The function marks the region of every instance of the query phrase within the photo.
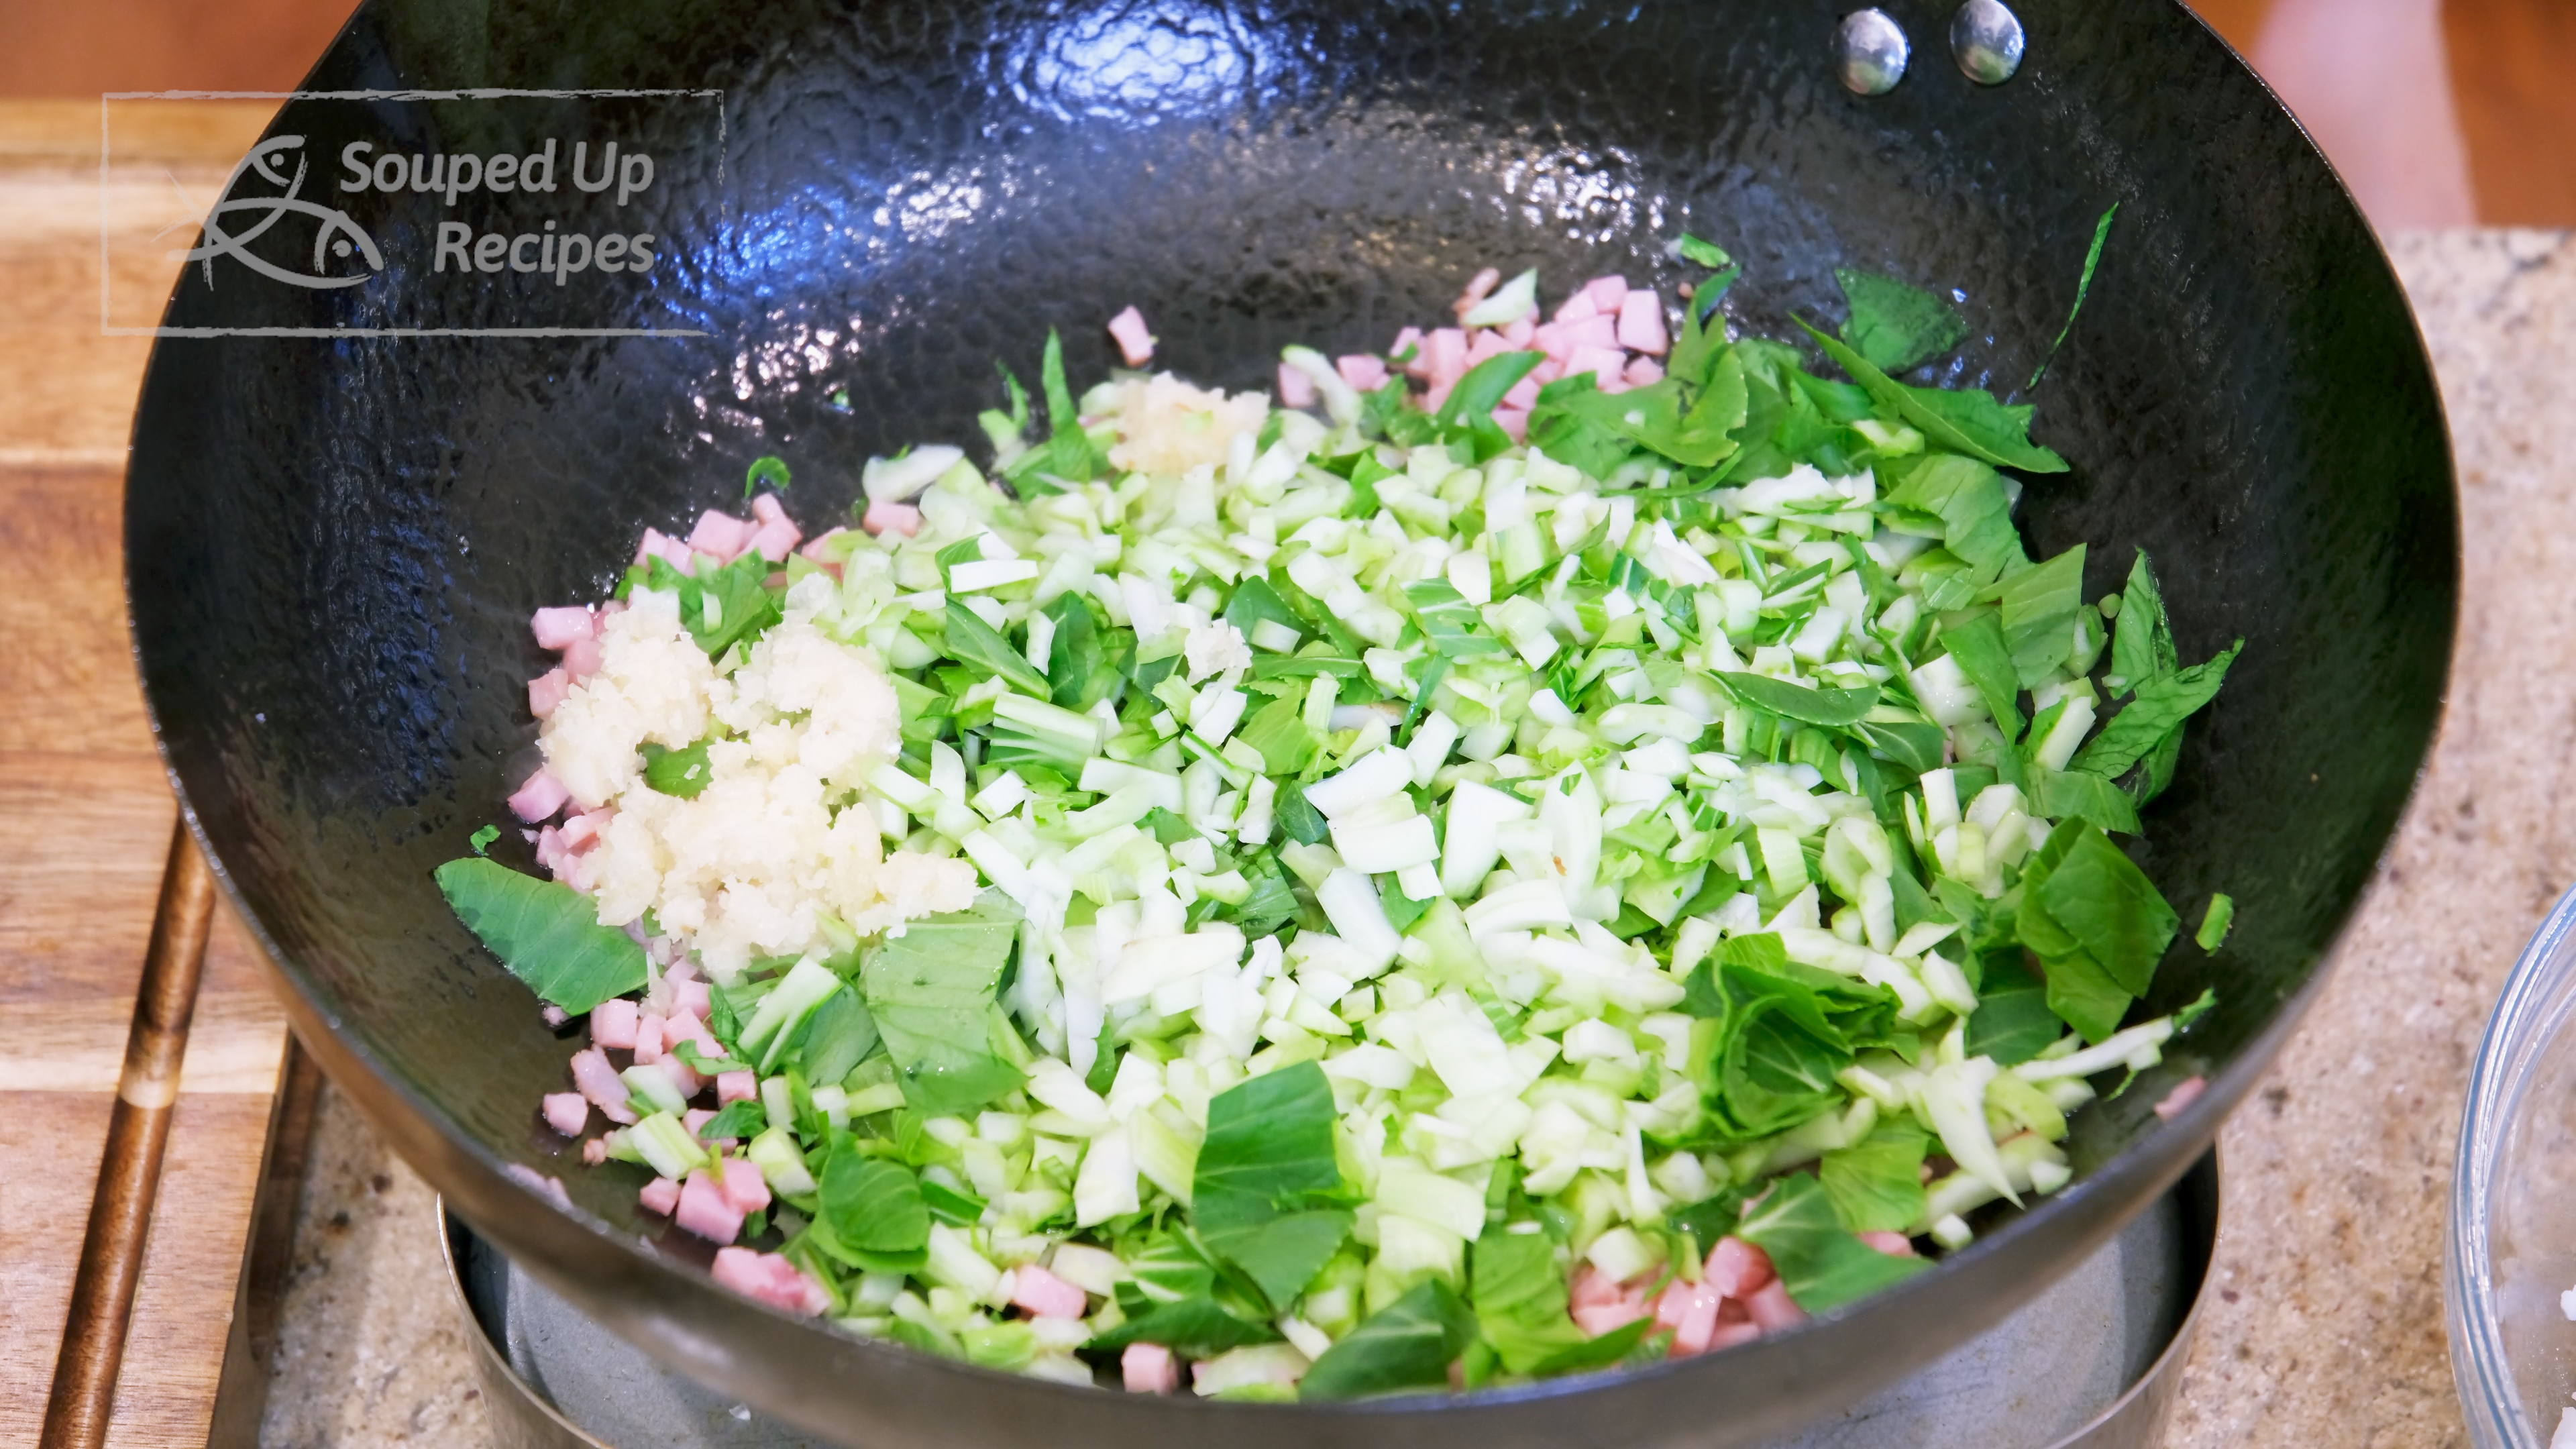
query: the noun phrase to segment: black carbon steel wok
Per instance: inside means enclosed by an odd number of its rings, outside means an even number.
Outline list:
[[[600,1318],[675,1364],[813,1431],[870,1447],[1071,1443],[1283,1449],[1394,1434],[1426,1449],[1734,1443],[1856,1397],[1993,1321],[2099,1242],[2194,1160],[2288,1032],[2402,807],[2437,718],[2454,618],[2457,525],[2443,418],[2411,316],[2372,235],[2319,156],[2252,76],[2181,7],[2147,0],[2022,0],[2030,58],[2011,84],[1980,90],[1948,63],[1948,1],[1892,0],[1916,64],[1892,95],[1862,101],[1832,79],[1833,0],[1419,4],[1400,0],[971,0],[934,4],[369,0],[320,66],[312,88],[722,88],[723,109],[631,104],[612,134],[660,166],[649,208],[668,268],[610,305],[618,325],[699,328],[704,338],[169,337],[156,347],[137,419],[127,509],[131,603],[143,677],[172,770],[224,877],[279,964],[300,1031],[375,1122],[478,1227]],[[1960,290],[1977,333],[1945,376],[2015,393],[2060,329],[2097,215],[2122,208],[2087,308],[2041,387],[2039,433],[2075,470],[2029,488],[2022,515],[2044,551],[2091,541],[2089,593],[2114,589],[2137,545],[2157,558],[2187,658],[2248,644],[2151,821],[2142,860],[2186,911],[2222,888],[2241,904],[2224,954],[2176,948],[2147,1007],[2167,1011],[2212,985],[2221,1001],[2149,1083],[2081,1118],[2077,1185],[1896,1292],[1759,1344],[1630,1376],[1493,1395],[1333,1408],[1174,1404],[1006,1377],[820,1332],[712,1288],[698,1247],[638,1215],[627,1169],[587,1172],[556,1157],[532,1110],[573,1048],[443,908],[429,871],[462,851],[534,759],[520,682],[546,666],[524,627],[532,607],[599,596],[648,524],[677,531],[702,507],[738,502],[746,460],[776,452],[795,469],[789,507],[816,532],[851,502],[860,459],[922,439],[971,439],[1003,358],[1027,378],[1047,326],[1061,327],[1078,378],[1108,365],[1102,319],[1136,301],[1163,340],[1157,362],[1226,385],[1262,385],[1283,342],[1368,350],[1443,307],[1478,265],[1682,281],[1661,244],[1682,228],[1720,241],[1747,265],[1726,305],[1741,328],[1780,336],[1792,314],[1839,317],[1831,267],[1848,262]],[[506,274],[467,286],[426,272],[440,197],[361,198],[389,272],[367,288],[294,293],[186,274],[169,325],[597,326],[604,294]],[[486,151],[532,139],[469,102],[290,103],[271,134],[305,134],[321,167],[359,133],[413,152]],[[2169,1126],[2147,1110],[2172,1080],[2201,1070],[2212,1088]],[[511,1163],[563,1174],[575,1210],[559,1211],[503,1173]],[[486,197],[479,230],[561,214]]]

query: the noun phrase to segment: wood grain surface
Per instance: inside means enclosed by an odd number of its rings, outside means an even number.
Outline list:
[[[0,103],[0,397],[0,554],[19,582],[0,593],[0,700],[0,960],[0,1161],[0,1412],[0,1445],[33,1444],[42,1421],[176,807],[154,751],[128,645],[120,578],[122,467],[133,402],[150,339],[100,336],[100,221],[147,236],[168,222],[172,179],[210,193],[266,119],[265,105],[203,105],[165,111],[124,132],[122,146],[168,173],[158,184],[128,181],[101,203],[98,103]],[[203,1446],[208,1433],[286,1037],[254,946],[229,908],[218,906],[107,1442],[114,1446]],[[155,277],[139,266],[118,285],[166,293],[175,263]]]

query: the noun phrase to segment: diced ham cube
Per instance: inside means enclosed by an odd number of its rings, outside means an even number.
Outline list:
[[[590,1044],[594,1047],[617,1047],[633,1053],[636,1046],[636,1004],[619,995],[590,1008]]]
[[[772,1200],[770,1190],[758,1168],[745,1159],[733,1158],[722,1161],[723,1172],[720,1187],[728,1204],[747,1215],[767,1208]]]
[[[1677,1279],[1657,1298],[1655,1318],[1658,1325],[1673,1330],[1674,1337],[1669,1356],[1680,1357],[1706,1352],[1716,1327],[1723,1297],[1706,1279],[1694,1285]]]
[[[637,565],[646,565],[650,559],[658,557],[682,572],[690,572],[693,566],[692,552],[685,543],[649,527],[645,531],[634,560]]]
[[[1525,412],[1534,406],[1542,385],[1526,375],[1506,391],[1501,401],[1501,406],[1520,409]]]
[[[563,832],[555,826],[547,825],[537,833],[534,852],[537,863],[551,873],[557,880],[569,882],[574,870],[574,853],[565,842]]]
[[[924,520],[919,509],[909,504],[871,501],[862,518],[862,529],[873,537],[890,531],[908,537],[916,535]]]
[[[1280,405],[1287,408],[1305,408],[1314,405],[1316,395],[1312,379],[1289,363],[1281,362],[1276,370]]]
[[[1644,1303],[1623,1301],[1618,1303],[1586,1305],[1571,1310],[1571,1318],[1588,1336],[1598,1337],[1648,1315]]]
[[[602,809],[575,814],[567,820],[560,832],[563,843],[568,850],[579,851],[594,843],[613,814],[610,810]]]
[[[1423,376],[1435,386],[1453,386],[1466,370],[1467,340],[1463,331],[1457,328],[1440,328],[1427,335],[1423,343],[1428,365]]]
[[[1669,340],[1663,309],[1658,294],[1650,290],[1627,292],[1619,308],[1615,334],[1620,345],[1633,351],[1661,356],[1667,349]]]
[[[1132,368],[1142,368],[1151,361],[1156,340],[1149,332],[1144,318],[1135,306],[1129,305],[1110,320],[1106,328],[1118,345],[1125,363]]]
[[[748,546],[757,528],[755,523],[710,509],[703,513],[686,540],[690,548],[709,554],[724,562],[730,562]]]
[[[1708,1255],[1703,1272],[1704,1281],[1712,1282],[1726,1298],[1745,1301],[1776,1276],[1770,1261],[1761,1249],[1733,1236],[1720,1237]]]
[[[1168,1394],[1177,1391],[1180,1381],[1179,1366],[1170,1349],[1161,1345],[1138,1342],[1127,1345],[1122,1354],[1121,1365],[1124,1386],[1128,1392]]]
[[[520,788],[509,797],[507,803],[514,814],[523,821],[532,824],[549,819],[557,813],[570,798],[569,790],[546,770],[541,768],[526,779]]]
[[[756,1073],[750,1070],[720,1072],[716,1078],[718,1099],[721,1104],[757,1099],[758,1083]]]
[[[577,682],[598,671],[603,658],[601,645],[595,637],[575,641],[564,650],[562,656],[562,667],[568,679]]]
[[[1574,322],[1598,315],[1600,310],[1587,291],[1577,289],[1554,313],[1551,320],[1558,323]]]
[[[711,994],[707,982],[680,975],[675,971],[670,978],[673,983],[673,1000],[678,1012],[683,1012],[701,1020],[711,1016]],[[709,1051],[709,1056],[722,1055],[716,1051]]]
[[[1748,1321],[1736,1323],[1720,1323],[1713,1328],[1704,1351],[1713,1352],[1733,1347],[1760,1337],[1764,1330],[1761,1325]]]
[[[680,1192],[674,1220],[678,1226],[700,1237],[719,1244],[730,1244],[739,1236],[745,1214],[729,1201],[724,1191],[704,1168],[690,1173]]]
[[[713,1109],[688,1109],[681,1114],[683,1124],[692,1136],[704,1140],[700,1129],[717,1115]]]
[[[1498,406],[1492,415],[1499,428],[1515,442],[1526,441],[1530,412],[1525,408]]]
[[[629,1106],[629,1089],[603,1051],[594,1047],[573,1054],[569,1063],[576,1089],[612,1122],[629,1125],[638,1119]]]
[[[641,1014],[636,1025],[632,1047],[637,1062],[647,1064],[661,1060],[665,1052],[664,1037],[665,1018],[658,1013],[648,1010]]]
[[[589,1102],[580,1092],[546,1094],[542,1100],[544,1118],[554,1130],[566,1137],[580,1137],[588,1124]]]
[[[1610,1280],[1588,1262],[1575,1272],[1570,1292],[1572,1318],[1589,1335],[1596,1337],[1649,1314],[1650,1310],[1642,1288],[1628,1286]]]
[[[1803,1321],[1807,1316],[1788,1295],[1783,1284],[1776,1277],[1744,1301],[1752,1321],[1766,1331],[1789,1327]]]
[[[758,525],[746,546],[773,562],[783,561],[802,538],[801,531],[788,516],[774,494],[764,492],[754,497],[751,506]]]
[[[1857,1238],[1866,1245],[1888,1256],[1909,1258],[1918,1256],[1911,1239],[1904,1234],[1890,1231],[1870,1231],[1856,1234]]]
[[[823,1313],[832,1305],[829,1293],[782,1255],[758,1253],[742,1247],[719,1248],[711,1270],[716,1282],[744,1295],[792,1313],[810,1317]]]
[[[1389,376],[1385,362],[1377,357],[1361,354],[1341,356],[1335,360],[1335,368],[1345,383],[1357,390],[1365,392],[1374,391],[1385,386]]]
[[[1623,372],[1623,380],[1631,388],[1650,386],[1664,379],[1665,371],[1661,364],[1648,357],[1636,357],[1629,360]]]
[[[608,1144],[604,1138],[591,1138],[582,1143],[582,1159],[585,1164],[592,1166],[604,1165],[608,1160]]]
[[[1617,315],[1629,290],[1628,284],[1622,276],[1605,276],[1591,280],[1585,285],[1584,292],[1600,314]]]
[[[1499,333],[1488,330],[1479,330],[1469,344],[1465,357],[1465,365],[1470,369],[1492,358],[1513,350]]]
[[[2189,1106],[2205,1089],[2206,1083],[2203,1077],[2195,1075],[2178,1084],[2161,1100],[2152,1109],[2161,1120],[2171,1121]]]
[[[568,695],[572,683],[564,669],[559,666],[529,681],[528,691],[530,715],[541,720],[547,719]]]
[[[683,1099],[693,1098],[704,1088],[703,1080],[677,1057],[667,1055],[653,1065],[667,1075]]]
[[[1536,324],[1533,317],[1525,316],[1506,324],[1500,330],[1503,340],[1514,350],[1527,350],[1531,345],[1535,334]]]
[[[678,1207],[683,1189],[677,1180],[657,1177],[639,1190],[639,1204],[647,1210],[663,1216],[671,1216]]]
[[[1043,1267],[1032,1264],[1022,1266],[1015,1270],[1013,1289],[1010,1301],[1025,1309],[1035,1317],[1073,1319],[1081,1318],[1087,1310],[1087,1299],[1084,1290],[1056,1276]]]
[[[559,652],[578,640],[596,637],[596,620],[587,607],[569,606],[542,608],[535,611],[531,620],[532,632],[539,647]]]
[[[1418,379],[1427,377],[1429,369],[1425,336],[1419,328],[1407,326],[1399,332],[1388,350],[1389,359],[1401,359],[1397,364],[1407,374]]]
[[[675,1050],[677,1042],[689,1040],[703,1057],[716,1058],[724,1056],[723,1047],[695,1012],[682,1005],[664,1022],[663,1039],[666,1052]],[[683,986],[696,986],[703,992],[703,983],[692,982]]]
[[[1566,375],[1589,372],[1594,375],[1597,388],[1603,392],[1613,393],[1626,390],[1627,385],[1624,379],[1625,355],[1617,348],[1577,346],[1566,359]]]

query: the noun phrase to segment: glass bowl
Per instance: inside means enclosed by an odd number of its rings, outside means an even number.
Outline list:
[[[2576,1325],[2562,1308],[2561,1296],[2576,1288],[2576,1030],[2576,889],[2560,898],[2515,965],[2486,1028],[2470,1078],[2453,1184],[2445,1291],[2451,1360],[2471,1440],[2478,1449],[2540,1449],[2557,1435],[2563,1412],[2576,1408]]]

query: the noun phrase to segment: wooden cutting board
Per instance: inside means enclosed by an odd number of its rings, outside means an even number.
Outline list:
[[[152,234],[177,216],[180,196],[210,197],[268,119],[271,103],[188,104],[119,130],[119,154],[158,161],[159,176],[122,175],[103,197],[99,104],[94,102],[0,102],[0,564],[10,576],[0,600],[0,918],[0,1224],[0,1446],[37,1444],[176,811],[150,734],[131,656],[121,581],[121,506],[127,433],[150,338],[101,335],[101,226]],[[228,906],[218,906],[106,1442],[124,1447],[208,1444],[289,1039],[256,949]],[[177,266],[152,250],[150,263],[119,261],[118,289],[167,296]]]

